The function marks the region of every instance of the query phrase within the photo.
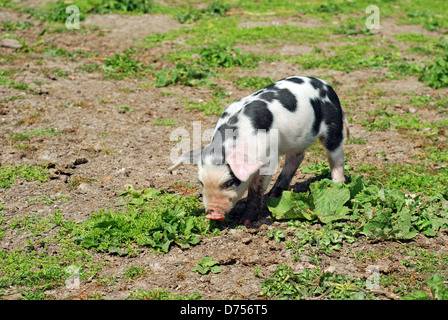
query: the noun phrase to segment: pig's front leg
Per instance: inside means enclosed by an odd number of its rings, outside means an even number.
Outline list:
[[[302,153],[290,154],[287,155],[285,161],[285,165],[280,174],[276,182],[268,194],[268,198],[272,197],[277,198],[281,197],[283,191],[288,189],[291,181],[294,175],[304,158],[304,152],[300,152]]]
[[[245,211],[242,218],[244,225],[248,226],[259,218],[261,212],[263,195],[265,189],[265,185],[266,179],[270,179],[270,176],[264,176],[260,175],[258,171],[253,178],[248,190],[248,194],[247,199]]]

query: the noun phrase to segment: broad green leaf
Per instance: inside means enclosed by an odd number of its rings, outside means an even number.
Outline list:
[[[327,179],[324,179],[310,185],[311,193],[314,204],[314,211],[317,215],[319,220],[323,223],[327,223],[338,220],[346,219],[350,209],[344,205],[350,200],[350,190],[345,185],[341,183],[336,184]]]
[[[167,240],[161,247],[162,251],[164,252],[168,252],[170,244],[171,244],[171,240]]]
[[[121,255],[122,253],[121,248],[120,248],[117,246],[111,245],[110,247],[109,245],[108,252],[109,253],[117,253],[115,254]]]
[[[215,274],[220,273],[221,271],[221,267],[219,266],[214,266],[210,268],[210,271]]]
[[[189,243],[194,245],[199,243],[200,242],[200,238],[193,235],[194,236],[190,236],[190,238],[188,240]]]
[[[203,275],[209,272],[209,268],[205,268],[201,266],[197,266],[193,268],[192,267],[192,271],[196,271]]]
[[[219,263],[218,261],[215,261],[210,257],[207,256],[205,257],[199,261],[199,264],[205,267],[210,267],[215,265]]]
[[[306,197],[302,194],[297,194],[290,191],[284,191],[281,198],[273,198],[269,199],[267,205],[274,218],[278,220],[293,219],[302,219],[311,220],[315,219],[315,216],[309,209],[310,206]]]
[[[429,300],[429,296],[426,293],[426,292],[419,290],[417,290],[408,295],[401,297],[401,300]]]

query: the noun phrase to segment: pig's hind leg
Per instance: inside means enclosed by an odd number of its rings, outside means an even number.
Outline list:
[[[272,188],[268,194],[268,198],[273,197],[277,198],[281,196],[283,191],[288,189],[290,185],[292,179],[294,175],[304,158],[304,152],[299,152],[301,153],[287,154],[285,160],[285,164],[277,180]]]
[[[344,154],[343,149],[341,143],[340,147],[332,151],[327,151],[327,156],[329,161],[331,172],[331,176],[333,181],[337,183],[338,182],[345,182],[344,169]]]
[[[342,125],[340,131],[336,131],[337,134],[332,134],[334,135],[321,138],[321,140],[326,150],[327,156],[329,163],[331,171],[331,177],[334,182],[345,182],[344,171],[344,161],[343,140]]]

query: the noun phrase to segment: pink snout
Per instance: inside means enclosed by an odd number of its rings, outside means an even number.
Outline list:
[[[221,221],[225,219],[225,216],[223,212],[217,209],[213,208],[208,208],[206,211],[206,215],[205,217],[212,220],[217,220]]]

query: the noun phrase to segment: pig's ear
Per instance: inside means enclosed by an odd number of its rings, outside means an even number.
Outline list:
[[[191,163],[196,164],[200,162],[200,160],[203,149],[197,149],[187,152],[186,152],[180,156],[178,160],[170,167],[167,169],[170,171],[174,170],[182,164],[187,163]]]
[[[250,158],[247,154],[234,148],[232,152],[227,156],[226,160],[232,170],[233,174],[241,181],[247,181],[249,177],[263,165],[260,161],[254,160]]]

